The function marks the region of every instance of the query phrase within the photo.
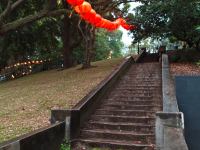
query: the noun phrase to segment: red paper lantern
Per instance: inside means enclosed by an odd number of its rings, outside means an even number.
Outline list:
[[[75,6],[74,9],[78,14],[81,14],[81,12],[78,6]]]
[[[115,21],[120,25],[124,24],[123,21],[123,19],[121,18],[119,18]]]
[[[84,0],[67,0],[67,2],[73,6],[77,6],[83,4]]]
[[[107,19],[103,19],[103,22],[100,26],[100,27],[105,28],[107,26],[108,22],[108,20]]]
[[[91,11],[88,13],[84,13],[86,14],[82,15],[82,18],[86,20],[95,19],[96,15],[96,13],[92,8]]]
[[[105,20],[106,19],[102,18],[101,22],[97,23],[96,26],[97,27],[102,27],[103,25],[104,23],[105,25]]]
[[[90,12],[92,8],[90,4],[87,2],[83,2],[83,4],[78,6],[81,13],[83,16],[85,13],[89,13]]]
[[[130,30],[130,25],[127,24],[123,24],[122,27],[127,30]]]
[[[82,5],[84,2],[84,0],[75,0],[76,7],[77,6]]]
[[[93,19],[91,18],[89,22],[95,24],[97,24],[101,22],[102,18],[99,14],[96,14],[95,18]]]

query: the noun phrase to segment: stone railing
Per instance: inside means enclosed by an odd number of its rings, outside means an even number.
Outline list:
[[[156,149],[159,150],[188,150],[188,148],[185,141],[184,134],[184,117],[182,112],[179,112],[176,96],[174,85],[173,81],[170,74],[170,70],[169,66],[168,55],[164,54],[162,56],[162,84],[163,104],[163,111],[161,111],[156,113]]]

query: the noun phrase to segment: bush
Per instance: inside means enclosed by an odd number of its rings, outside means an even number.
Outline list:
[[[194,49],[185,49],[187,50],[180,49],[182,50],[178,50],[174,51],[174,52],[171,57],[170,59],[169,57],[170,61],[170,62],[177,63],[193,62],[195,62],[199,60],[199,52],[198,52]]]

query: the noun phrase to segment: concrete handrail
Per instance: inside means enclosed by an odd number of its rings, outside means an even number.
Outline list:
[[[182,112],[179,112],[176,96],[174,85],[170,74],[170,70],[168,58],[168,55],[164,54],[162,56],[162,84],[163,104],[163,111],[159,112],[156,113],[156,149],[159,150],[188,150],[187,144],[186,144],[184,136],[184,117]]]

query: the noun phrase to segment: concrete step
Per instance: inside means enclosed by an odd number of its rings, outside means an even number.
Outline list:
[[[148,116],[151,117],[155,117],[155,115],[156,111],[151,111],[147,110],[149,111],[141,110],[130,110],[114,109],[115,110],[108,109],[102,108],[104,109],[97,109],[95,112],[96,115],[110,115],[115,116],[113,115],[120,116],[139,116],[144,117]]]
[[[162,81],[160,80],[155,80],[151,81],[153,80],[150,81],[146,80],[142,80],[140,79],[139,81],[134,79],[125,79],[123,80],[122,80],[118,82],[119,84],[122,83],[122,84],[126,83],[137,84],[141,84],[139,83],[144,84],[162,84]]]
[[[162,89],[162,86],[155,86],[151,85],[145,86],[141,85],[135,86],[137,85],[128,84],[130,85],[115,85],[115,88],[119,88],[130,89]]]
[[[162,106],[163,102],[160,100],[161,101],[157,101],[153,100],[155,101],[151,100],[122,100],[124,101],[118,100],[106,100],[102,103],[105,104],[109,104],[113,105],[111,104],[124,105],[158,105]]]
[[[101,122],[95,121],[97,122],[88,122],[85,127],[87,129],[100,129],[115,130],[132,131],[142,132],[144,133],[155,132],[155,126],[153,125],[151,125],[143,123],[138,123],[122,122]]]
[[[150,143],[146,143],[139,141],[127,141],[113,140],[109,139],[91,138],[80,138],[75,140],[71,142],[72,147],[82,147],[86,150],[91,150],[91,147],[101,148],[103,150],[109,149],[114,150],[120,149],[127,150],[154,150],[155,144]]]
[[[125,97],[162,97],[162,94],[160,93],[154,93],[150,92],[146,93],[141,93],[143,92],[138,93],[134,92],[136,93],[128,92],[118,91],[120,92],[111,92],[108,96],[107,94],[106,98],[114,97],[112,98],[120,96]]]
[[[152,89],[145,88],[147,89],[142,88],[134,89],[130,87],[121,87],[117,88],[117,86],[115,89],[110,92],[120,92],[135,93],[161,93],[162,95],[162,88],[150,88]]]
[[[162,95],[162,89],[155,91],[157,90],[147,90],[141,89],[143,90],[131,89],[116,89],[112,91],[108,94],[106,95],[110,95],[114,94],[112,95],[123,94],[142,94],[157,95]]]
[[[134,97],[120,96],[116,96],[114,97],[108,97],[105,99],[110,100],[122,100],[120,101],[127,100],[162,100],[162,97],[158,96],[160,97],[148,96],[138,96],[136,97],[132,96]]]
[[[129,116],[120,116],[104,115],[92,115],[91,118],[92,119],[88,122],[94,122],[98,121],[105,122],[123,122],[138,123],[147,123],[153,125],[155,124],[155,117],[147,117],[149,116],[145,117]]]
[[[121,86],[127,86],[131,85],[138,86],[150,86],[148,85],[155,86],[160,86],[161,88],[162,84],[160,83],[153,82],[151,83],[147,83],[143,82],[139,83],[134,83],[127,81],[122,81],[118,84],[121,84]]]
[[[113,140],[130,141],[148,141],[148,143],[153,143],[155,139],[155,137],[154,132],[145,133],[141,132],[137,132],[133,131],[132,132],[128,131],[109,130],[99,129],[94,129],[92,130],[81,130],[81,137],[84,138],[88,138],[88,137],[92,138],[96,138],[107,139]]]
[[[149,88],[154,87],[161,87],[159,88],[163,87],[159,84],[160,85],[154,84],[149,85],[151,84],[139,84],[137,85],[129,83],[125,83],[127,84],[122,84],[119,86],[124,87],[128,87],[137,88],[144,87],[148,88],[149,86]]]
[[[111,110],[115,109],[119,109],[132,110],[147,110],[156,111],[160,111],[162,110],[162,106],[160,105],[138,105],[122,104],[103,104],[102,103],[101,108],[107,109],[111,109]]]

